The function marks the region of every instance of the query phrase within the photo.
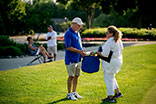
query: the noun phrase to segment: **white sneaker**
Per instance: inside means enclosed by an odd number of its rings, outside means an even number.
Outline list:
[[[77,99],[78,98],[74,98],[76,97],[71,93],[68,93],[66,98],[72,100],[76,101]]]
[[[71,93],[77,98],[84,98],[78,94],[79,93],[73,92]]]

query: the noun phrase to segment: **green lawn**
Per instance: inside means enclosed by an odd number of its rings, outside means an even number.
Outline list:
[[[67,74],[65,65],[63,60],[60,61],[52,62],[53,63],[42,64],[34,66],[30,66],[12,70],[4,71],[0,71],[0,104],[55,104],[53,103],[62,104],[98,104],[102,103],[101,99],[106,97],[106,88],[105,84],[103,80],[103,72],[101,67],[99,72],[93,74],[83,73],[83,71],[79,81],[77,92],[85,98],[78,100],[80,101],[72,101],[65,99],[67,92],[67,88],[66,84],[68,75]],[[140,46],[126,47],[123,52],[124,63],[120,72],[116,76],[121,91],[124,97],[117,100],[117,104],[142,104],[147,97],[145,97],[151,93],[155,96],[156,92],[151,91],[152,87],[156,85],[156,44],[154,45],[148,45]],[[150,97],[152,102],[149,104],[155,104],[154,100],[152,100],[156,97]]]

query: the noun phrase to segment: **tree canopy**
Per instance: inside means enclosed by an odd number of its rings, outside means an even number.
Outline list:
[[[15,28],[15,27],[20,25],[19,21],[26,15],[25,8],[26,4],[20,0],[1,0],[0,3],[0,24],[1,22],[0,27],[1,29],[0,34],[6,34],[10,35],[12,34],[16,34],[19,29]]]
[[[113,6],[117,12],[121,13],[119,14],[124,14],[128,13],[127,14],[131,12],[132,13],[134,14],[130,17],[132,18],[134,22],[136,22],[137,25],[136,25],[138,28],[150,26],[148,25],[153,24],[153,26],[156,26],[156,19],[155,21],[156,15],[156,9],[153,8],[155,8],[155,4],[153,0],[117,0],[117,5],[114,4]]]
[[[80,17],[85,22],[86,22],[88,28],[92,28],[93,20],[95,21],[94,26],[98,27],[100,26],[117,25],[118,27],[122,26],[129,27],[139,27],[137,28],[147,27],[151,26],[156,27],[156,9],[154,9],[154,4],[153,0],[57,0],[57,3],[53,2],[53,0],[1,0],[0,3],[0,29],[1,27],[0,35],[10,35],[27,34],[31,31],[38,32],[47,32],[47,27],[49,24],[53,25],[53,21],[51,20],[58,18],[71,20],[75,17]],[[26,1],[28,2],[23,2]]]

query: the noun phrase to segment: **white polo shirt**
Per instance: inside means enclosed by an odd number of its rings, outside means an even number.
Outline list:
[[[47,39],[48,41],[47,46],[50,47],[57,46],[57,33],[53,30],[52,32],[48,32],[46,37],[46,41]],[[51,38],[49,41],[48,38],[48,37],[52,37]]]
[[[103,56],[108,57],[110,51],[113,51],[112,57],[110,63],[107,62],[102,60],[102,67],[104,72],[111,73],[115,73],[119,72],[120,69],[122,65],[123,61],[122,56],[123,44],[121,40],[118,41],[118,43],[115,43],[114,38],[112,37],[108,39],[102,47],[102,51],[103,49],[102,54]]]

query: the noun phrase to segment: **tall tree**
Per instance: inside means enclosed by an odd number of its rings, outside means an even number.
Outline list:
[[[1,29],[0,34],[2,34],[11,35],[16,34],[18,29],[16,28],[20,28],[18,26],[18,24],[20,21],[24,16],[25,14],[26,16],[25,9],[25,3],[20,0],[1,0],[0,3],[0,20],[1,24],[0,27],[2,30]]]
[[[156,9],[153,8],[155,8],[155,4],[153,0],[117,0],[117,5],[114,4],[114,6],[115,10],[119,12],[121,14],[125,14],[131,12],[129,11],[133,12],[133,21],[135,21],[137,25],[136,25],[138,28],[145,27],[149,26],[149,24],[154,24],[152,25],[156,26],[156,19],[155,21],[156,15]]]
[[[94,19],[95,13],[97,9],[98,7],[99,9],[99,2],[96,1],[98,0],[72,0],[74,1],[70,4],[74,7],[72,8],[76,8],[75,9],[80,7],[81,9],[85,11],[87,16],[88,22],[88,28],[91,28],[92,27],[93,19]]]
[[[109,13],[111,6],[111,5],[113,1],[114,0],[58,0],[56,1],[67,5],[67,6],[71,6],[74,10],[82,9],[80,10],[85,11],[87,18],[87,22],[88,28],[91,28],[92,26],[96,11],[100,9],[102,9],[105,13]]]
[[[27,16],[24,17],[25,30],[27,33],[32,30],[34,30],[36,32],[47,32],[47,26],[51,24],[52,24],[51,18],[52,19],[54,17],[56,17],[58,13],[57,12],[57,8],[55,3],[51,1],[45,2],[41,2],[43,1],[36,3],[32,5],[31,4],[27,4],[26,9]]]
[[[72,6],[73,9],[76,10],[80,9],[84,11],[85,11],[85,12],[87,16],[87,22],[88,28],[91,28],[92,26],[93,21],[95,14],[96,10],[101,7],[100,5],[101,1],[103,1],[103,2],[107,0],[57,0],[57,2],[63,3],[64,4],[68,4],[68,6]]]

